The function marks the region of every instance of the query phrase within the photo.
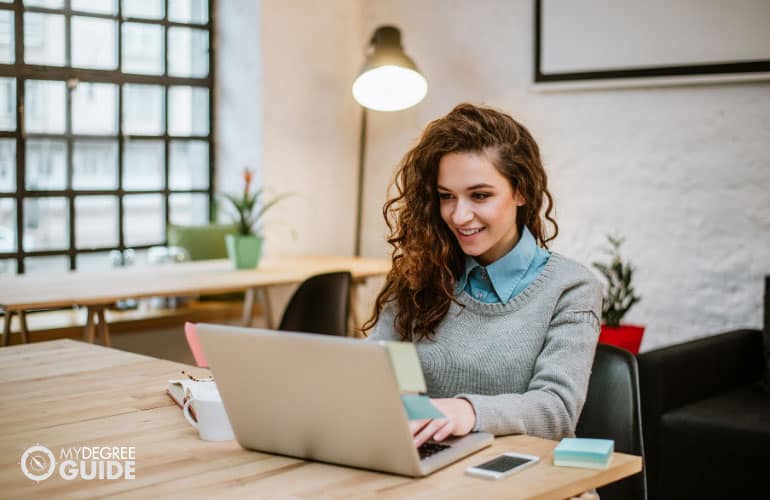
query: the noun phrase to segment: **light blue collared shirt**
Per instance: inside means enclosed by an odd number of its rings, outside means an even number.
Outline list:
[[[466,255],[464,273],[458,281],[456,291],[464,290],[475,299],[485,303],[505,303],[525,289],[539,274],[546,264],[550,256],[550,252],[538,246],[534,237],[528,228],[524,227],[520,240],[506,255],[485,267],[478,263],[473,257]]]

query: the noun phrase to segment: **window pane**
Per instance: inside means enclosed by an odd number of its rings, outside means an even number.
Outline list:
[[[24,0],[24,6],[32,6],[52,8],[53,9],[62,8],[64,4],[64,0]]]
[[[16,251],[16,203],[14,199],[5,198],[0,200],[0,252],[11,252]]]
[[[123,179],[123,189],[128,190],[162,190],[164,185],[164,158],[165,150],[163,141],[151,141],[137,140],[126,142],[124,146]]]
[[[124,72],[132,73],[161,75],[164,71],[163,60],[163,26],[139,23],[124,23],[122,27],[123,32],[122,51],[122,64]]]
[[[36,13],[24,13],[24,62],[30,64],[61,66],[65,64],[64,16],[60,15]]]
[[[122,13],[124,17],[132,17],[150,19],[162,19],[164,14],[164,0],[122,0]]]
[[[72,91],[72,128],[74,133],[87,134],[117,134],[117,86],[113,84],[99,83],[81,83]]]
[[[17,261],[14,259],[0,259],[0,275],[11,275],[17,273]]]
[[[98,189],[117,189],[117,161],[118,147],[116,141],[80,141],[74,143],[73,158],[73,189],[77,190]]]
[[[72,66],[85,68],[108,69],[117,69],[117,23],[113,20],[73,16],[71,21],[72,51]]]
[[[44,198],[25,198],[24,203],[24,247],[25,251],[59,249],[66,249],[69,245],[68,218],[67,199],[62,197],[46,197]]]
[[[63,273],[69,271],[69,257],[64,255],[60,256],[32,257],[24,259],[25,270],[25,274]]]
[[[0,139],[0,192],[14,192],[16,189],[16,139]]]
[[[26,90],[24,99],[25,105],[25,128],[27,132],[54,133],[65,133],[65,108],[66,88],[64,82],[56,81],[48,81],[26,80]]]
[[[12,131],[16,129],[16,82],[15,78],[0,78],[0,130]]]
[[[209,135],[209,114],[208,89],[200,87],[172,86],[169,90],[169,131],[171,135],[183,136],[198,135]]]
[[[100,13],[113,15],[117,13],[117,0],[72,0],[72,9],[78,11]]]
[[[162,135],[164,128],[164,96],[163,87],[154,85],[126,84],[124,88],[123,97],[123,134],[148,135]]]
[[[164,231],[164,203],[162,195],[151,194],[153,195],[126,195],[123,200],[124,206],[124,233],[126,245],[162,244],[165,240]]]
[[[200,189],[207,189],[209,182],[209,158],[208,143],[204,141],[173,141],[170,146],[170,164],[169,181],[170,189],[177,190]]]
[[[110,252],[88,252],[86,253],[80,253],[76,255],[76,268],[80,271],[104,271],[111,270],[113,267]]]
[[[67,145],[65,141],[29,139],[26,142],[25,169],[25,182],[27,190],[64,190],[67,186]]]
[[[118,200],[116,196],[77,196],[75,200],[75,215],[76,221],[75,228],[76,232],[75,241],[77,249],[117,246],[118,242]]]
[[[14,18],[14,12],[5,10],[0,12],[0,63],[12,64],[15,60],[15,41]]]
[[[208,62],[209,55],[208,38],[208,32],[204,30],[176,27],[170,27],[169,32],[169,75],[187,77],[206,77],[209,71]]]
[[[170,220],[171,224],[188,225],[205,224],[209,222],[209,199],[207,194],[172,194],[169,196],[170,212]]]
[[[169,20],[176,22],[204,24],[208,22],[208,4],[207,0],[169,0]]]

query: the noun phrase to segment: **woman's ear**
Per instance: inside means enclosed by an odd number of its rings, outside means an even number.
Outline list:
[[[514,201],[517,207],[521,207],[521,206],[525,205],[526,202],[524,198],[519,192],[515,192],[514,195]]]

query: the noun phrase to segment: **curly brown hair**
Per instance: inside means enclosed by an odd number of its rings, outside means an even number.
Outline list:
[[[553,200],[547,188],[547,178],[536,142],[525,127],[506,114],[491,108],[461,103],[445,116],[428,124],[419,141],[402,159],[389,190],[396,193],[384,204],[383,213],[389,232],[388,242],[392,247],[392,267],[376,300],[373,316],[362,326],[364,333],[374,327],[386,302],[395,301],[397,306],[394,327],[402,339],[411,341],[430,338],[454,301],[456,281],[464,269],[464,254],[451,231],[441,218],[437,184],[439,162],[444,155],[451,153],[480,153],[485,155],[502,175],[509,180],[514,192],[521,195],[526,203],[517,210],[517,225],[520,232],[525,225],[542,247],[558,235],[558,225],[552,216]],[[545,227],[546,221],[552,225],[553,234],[546,235]]]

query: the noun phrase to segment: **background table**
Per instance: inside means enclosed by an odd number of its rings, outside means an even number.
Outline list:
[[[314,498],[336,496],[408,498],[564,498],[641,471],[641,457],[615,453],[610,468],[604,471],[553,467],[551,454],[556,442],[527,436],[498,437],[492,446],[422,480],[243,450],[235,442],[203,443],[164,391],[168,378],[178,378],[182,369],[202,375],[207,371],[180,364],[67,339],[0,348],[0,492],[7,497],[137,497],[169,496],[189,499],[191,495],[205,497],[285,497]],[[56,474],[38,484],[23,475],[18,463],[24,450],[38,443],[58,454],[60,449],[79,446],[136,446],[136,480],[64,480]],[[506,450],[539,455],[542,462],[505,480],[493,482],[464,476],[465,467],[482,462]]]
[[[355,257],[313,256],[266,258],[261,261],[258,268],[253,270],[234,270],[228,260],[212,260],[131,268],[122,268],[99,272],[72,272],[55,274],[2,277],[0,289],[0,309],[5,313],[3,345],[8,345],[13,314],[19,315],[23,342],[27,342],[28,332],[25,313],[30,310],[59,307],[84,306],[88,309],[84,337],[93,343],[97,326],[105,344],[109,346],[109,332],[103,310],[119,300],[158,297],[202,295],[246,291],[243,316],[245,324],[251,320],[257,290],[273,286],[300,283],[312,275],[335,271],[350,271],[353,277],[351,292],[351,314],[355,311],[357,286],[370,277],[385,275],[390,268],[390,260]],[[265,317],[271,318],[269,298],[265,292]],[[353,323],[358,326],[357,318],[353,317]]]

